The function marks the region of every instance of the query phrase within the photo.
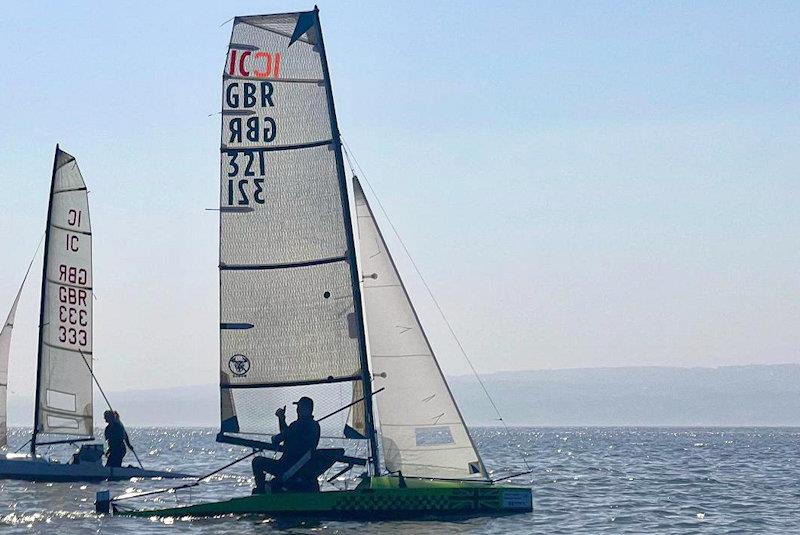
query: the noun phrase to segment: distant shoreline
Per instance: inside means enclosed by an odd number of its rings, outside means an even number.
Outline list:
[[[481,376],[508,426],[526,428],[800,428],[800,364],[762,365],[681,368],[675,367],[624,367],[578,368],[499,372]],[[157,389],[108,392],[129,427],[214,428],[218,425],[219,393],[217,384],[208,384]],[[498,427],[498,420],[476,379],[471,376],[455,376],[447,378],[468,424],[472,427]],[[31,424],[32,399],[11,395],[9,399],[9,421],[12,428]],[[95,406],[97,423],[104,407],[98,402]]]

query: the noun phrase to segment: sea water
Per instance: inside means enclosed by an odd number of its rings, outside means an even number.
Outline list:
[[[232,517],[186,520],[113,517],[95,514],[93,502],[97,490],[110,489],[112,495],[173,485],[174,481],[134,481],[103,483],[39,483],[0,481],[0,533],[49,533],[65,535],[82,533],[135,534],[187,533],[200,534],[245,533],[339,534],[482,533],[493,534],[574,533],[800,533],[800,429],[744,428],[681,429],[673,428],[514,428],[509,433],[497,428],[478,428],[473,431],[487,467],[525,469],[521,454],[525,451],[532,474],[515,478],[514,482],[533,487],[534,511],[530,514],[448,521],[361,522],[357,521],[278,520],[260,517]],[[216,443],[214,429],[132,429],[128,430],[145,467],[178,469],[197,474],[206,473],[248,452],[242,448]],[[246,495],[250,493],[249,463],[245,461],[194,489],[155,498],[137,504],[162,507]],[[9,440],[12,448],[26,441],[28,430],[13,429]],[[130,452],[124,462],[135,462]]]

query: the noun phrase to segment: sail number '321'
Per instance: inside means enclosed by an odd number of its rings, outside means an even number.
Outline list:
[[[251,205],[251,200],[258,204],[264,204],[264,177],[265,168],[263,152],[250,150],[241,150],[228,152],[229,162],[227,193],[227,205]],[[239,176],[252,178],[237,178]],[[263,178],[254,178],[259,176]]]

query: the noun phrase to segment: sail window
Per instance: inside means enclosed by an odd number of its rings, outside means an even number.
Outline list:
[[[77,420],[58,416],[47,415],[47,426],[55,432],[63,432],[63,430],[79,430],[79,423]]]
[[[314,414],[317,418],[329,414],[346,405],[352,400],[354,384],[361,381],[341,381],[337,382],[294,386],[276,386],[260,388],[233,388],[223,389],[235,410],[239,431],[244,434],[257,433],[273,434],[279,432],[274,412],[276,408],[286,407],[287,419],[291,422],[295,417],[295,407],[293,403],[303,396],[310,397],[314,402]],[[320,422],[322,437],[340,438],[348,420],[348,411],[342,411]]]
[[[47,401],[47,406],[50,408],[63,411],[76,412],[76,395],[49,389],[46,391]]]
[[[455,442],[449,427],[447,426],[438,426],[434,427],[425,427],[415,428],[416,446],[434,446],[452,444]]]

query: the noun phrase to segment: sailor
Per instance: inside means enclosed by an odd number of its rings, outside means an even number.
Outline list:
[[[320,435],[320,426],[313,418],[313,399],[303,396],[295,403],[297,412],[297,419],[288,426],[286,422],[285,406],[276,410],[280,432],[272,437],[272,444],[276,446],[283,444],[282,450],[283,454],[279,459],[272,459],[260,456],[253,459],[252,466],[256,484],[254,493],[263,493],[267,491],[266,482],[266,474],[271,474],[274,478],[279,478],[305,455],[311,451],[312,455],[318,446]]]
[[[126,454],[126,444],[131,451],[133,451],[128,435],[117,412],[110,410],[104,411],[104,420],[108,423],[103,433],[108,444],[106,467],[121,467],[123,458]]]

